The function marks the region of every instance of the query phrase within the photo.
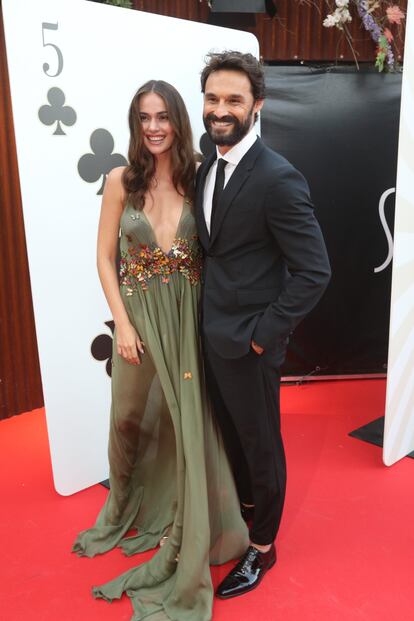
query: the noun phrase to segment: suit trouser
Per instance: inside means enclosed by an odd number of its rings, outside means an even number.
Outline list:
[[[259,356],[252,350],[245,356],[235,359],[225,359],[218,355],[204,337],[204,353],[207,388],[211,398],[215,415],[220,426],[229,458],[234,474],[236,485],[241,502],[255,505],[253,524],[250,533],[251,541],[260,545],[267,545],[275,539],[280,523],[284,503],[286,486],[286,462],[280,426],[280,407],[279,400],[281,352],[268,350]]]

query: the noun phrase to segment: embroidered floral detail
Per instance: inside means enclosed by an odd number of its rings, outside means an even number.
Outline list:
[[[127,252],[122,253],[120,265],[120,282],[127,287],[126,295],[130,295],[140,287],[147,291],[150,279],[156,276],[161,276],[161,283],[168,284],[170,275],[175,272],[181,273],[193,286],[199,282],[201,273],[201,251],[197,241],[197,236],[193,236],[190,240],[178,237],[174,242],[168,254],[162,251],[158,246],[141,244],[136,247],[130,246]]]
[[[192,377],[192,374],[189,370],[188,372],[184,372],[184,379],[190,379],[191,381]]]

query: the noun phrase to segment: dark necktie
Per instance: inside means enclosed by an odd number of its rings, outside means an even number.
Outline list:
[[[212,201],[212,207],[210,225],[210,236],[213,230],[213,223],[216,216],[217,207],[222,193],[224,188],[225,174],[225,168],[228,162],[222,158],[219,158],[217,164],[215,184],[214,189]]]

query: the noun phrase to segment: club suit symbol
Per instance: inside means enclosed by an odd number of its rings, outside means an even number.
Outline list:
[[[215,145],[207,133],[204,133],[201,137],[199,143],[200,150],[204,157],[205,158],[209,157],[211,155],[216,152],[216,147]]]
[[[100,128],[95,130],[91,135],[90,140],[90,145],[93,153],[84,154],[79,160],[78,165],[78,171],[81,178],[85,181],[90,183],[98,181],[102,176],[102,185],[96,194],[102,195],[106,179],[106,176],[114,167],[127,165],[127,160],[120,154],[112,152],[114,148],[114,140],[110,132],[105,129]]]
[[[114,321],[111,320],[103,323],[111,329],[112,336],[105,334],[101,334],[96,337],[93,341],[91,345],[91,353],[94,359],[98,361],[102,361],[106,360],[106,371],[109,377],[111,377],[112,367],[112,346],[114,330]]]
[[[48,126],[57,123],[56,128],[53,135],[66,135],[62,128],[61,122],[62,123],[67,126],[73,126],[78,118],[75,111],[71,106],[65,106],[65,95],[62,90],[56,87],[52,87],[47,94],[47,98],[50,104],[41,106],[38,113],[39,118],[42,123]]]

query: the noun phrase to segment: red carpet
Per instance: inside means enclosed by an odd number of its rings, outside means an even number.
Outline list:
[[[391,468],[382,465],[380,449],[348,437],[348,432],[383,414],[386,382],[380,380],[313,383],[300,387],[283,387],[282,392],[283,425],[288,464],[288,492],[283,523],[278,539],[278,562],[257,591],[233,600],[215,602],[213,621],[381,621],[413,619],[414,499],[412,488],[414,460],[406,458]],[[91,525],[108,492],[99,485],[68,498],[58,497],[53,488],[43,410],[38,410],[0,422],[0,483],[2,506],[0,516],[1,560],[0,579],[0,619],[7,621],[129,621],[132,613],[128,599],[110,604],[94,600],[89,594],[91,585],[105,581],[136,564],[138,558],[125,558],[118,549],[95,559],[79,558],[69,552],[77,531]],[[213,568],[213,577],[216,585],[229,567]]]

